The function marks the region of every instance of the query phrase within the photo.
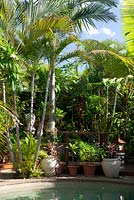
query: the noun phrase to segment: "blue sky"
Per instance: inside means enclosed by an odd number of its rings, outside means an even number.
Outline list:
[[[113,9],[112,11],[114,12],[118,19],[118,21],[116,22],[112,22],[104,23],[100,22],[96,23],[96,27],[97,27],[96,29],[92,27],[91,26],[90,31],[87,32],[86,30],[81,34],[81,38],[84,39],[92,39],[101,40],[99,41],[107,39],[117,40],[123,43],[124,41],[122,32],[121,27],[120,10],[120,3],[118,7]]]

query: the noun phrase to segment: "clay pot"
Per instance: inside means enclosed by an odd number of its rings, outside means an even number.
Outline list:
[[[13,163],[3,163],[0,165],[0,169],[3,170],[9,169],[12,170],[14,169]]]
[[[68,166],[68,171],[70,176],[76,176],[78,171],[78,167],[80,166],[76,165],[68,165],[67,168]]]
[[[96,166],[95,164],[86,163],[84,164],[83,165],[84,175],[87,176],[95,176]]]

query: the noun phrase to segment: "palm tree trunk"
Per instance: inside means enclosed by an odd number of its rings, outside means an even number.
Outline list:
[[[55,136],[55,71],[54,64],[53,60],[51,60],[50,65],[51,72],[50,81],[50,89],[49,104],[49,125],[48,130],[51,135],[53,135],[54,138]]]
[[[35,168],[37,159],[38,159],[38,155],[40,148],[41,142],[41,138],[43,134],[44,125],[46,113],[47,102],[48,96],[49,86],[51,74],[51,70],[50,69],[48,76],[46,87],[45,97],[44,98],[44,105],[43,110],[42,117],[39,129],[38,136],[38,143],[36,151],[35,160],[35,164],[34,168]]]
[[[31,102],[30,115],[30,120],[29,133],[32,133],[32,125],[33,127],[32,123],[33,111],[34,97],[34,88],[35,78],[35,74],[33,71],[32,77],[31,90]]]
[[[10,138],[9,129],[7,126],[6,131],[6,136],[8,145],[9,155],[10,153],[10,158],[13,164],[14,163],[15,163],[14,155],[12,147],[12,144]],[[5,81],[3,81],[2,84],[3,98],[3,102],[6,106],[6,92],[5,85]]]
[[[16,129],[17,141],[18,151],[19,157],[19,161],[22,161],[22,154],[21,149],[20,140],[19,127],[19,123],[16,123]],[[17,109],[16,96],[16,92],[14,92],[14,109],[16,116],[18,116],[17,113]]]

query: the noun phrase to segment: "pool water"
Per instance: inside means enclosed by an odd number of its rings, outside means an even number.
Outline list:
[[[123,185],[111,183],[89,182],[78,182],[72,181],[74,182],[64,182],[48,183],[44,182],[38,183],[31,183],[21,184],[13,186],[6,186],[1,189],[0,187],[0,200],[134,200],[134,186]]]

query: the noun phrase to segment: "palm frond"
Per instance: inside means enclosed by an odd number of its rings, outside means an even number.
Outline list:
[[[107,50],[94,50],[88,53],[89,56],[99,54],[103,56],[109,55],[114,57],[114,58],[118,59],[123,62],[128,69],[131,73],[134,73],[134,69],[133,65],[134,67],[134,62],[132,58],[126,57],[111,51]]]
[[[0,102],[0,108],[4,111],[10,116],[11,116],[14,123],[14,124],[19,123],[20,123],[18,118],[14,112],[15,111],[13,111],[6,105],[1,101]]]
[[[68,3],[68,8],[72,9],[76,6],[82,6],[86,4],[91,4],[89,3],[97,2],[103,5],[105,5],[111,7],[112,6],[113,7],[117,7],[118,1],[116,0],[89,0],[91,1],[87,0],[69,0]]]
[[[80,50],[74,50],[74,51],[66,53],[64,56],[62,54],[58,60],[58,63],[65,62],[63,61],[68,61],[70,59],[75,58],[79,58],[83,60],[84,61],[88,61],[89,62],[90,61],[91,63],[92,58],[85,53],[84,51]]]
[[[107,23],[109,21],[116,21],[116,17],[110,10],[110,8],[106,8],[105,6],[98,3],[93,3],[89,5],[90,6],[83,7],[74,13],[74,14],[71,19],[79,25],[77,26],[81,31],[82,27],[82,23],[87,30],[89,29],[89,25],[93,26],[94,28],[95,26],[95,21],[102,21]]]
[[[134,57],[134,1],[132,0],[126,0],[122,3],[121,10],[122,19],[123,27],[124,37],[125,39],[128,51],[132,57],[133,55]]]
[[[30,29],[25,31],[27,32],[22,33],[23,37],[21,37],[23,41],[27,41],[27,43],[30,43],[38,38],[43,37],[41,36],[45,35],[49,36],[48,35],[52,36],[54,33],[54,32],[58,31],[66,33],[67,32],[71,32],[73,30],[73,26],[72,22],[71,22],[69,17],[63,16],[64,17],[59,17],[49,16],[51,17],[46,17],[37,21],[30,27],[28,28]]]
[[[66,47],[72,43],[76,42],[77,38],[75,36],[71,35],[70,36],[64,39],[59,42],[58,47],[55,52],[57,56],[58,55],[66,48]]]

